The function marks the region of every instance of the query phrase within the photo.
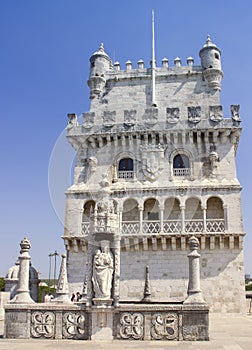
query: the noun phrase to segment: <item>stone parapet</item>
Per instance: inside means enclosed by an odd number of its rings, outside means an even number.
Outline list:
[[[44,339],[74,339],[85,340],[89,339],[98,340],[118,339],[141,340],[163,340],[167,341],[172,340],[188,340],[192,341],[201,340],[209,340],[209,334],[208,307],[205,305],[159,304],[154,303],[142,304],[121,304],[118,308],[100,309],[85,308],[85,305],[78,306],[66,304],[64,305],[57,305],[53,304],[47,304],[7,305],[5,308],[6,315],[5,328],[5,338]]]

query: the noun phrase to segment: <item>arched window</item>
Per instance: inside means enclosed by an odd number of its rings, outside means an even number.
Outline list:
[[[134,159],[128,158],[124,158],[119,161],[118,170],[118,178],[121,179],[133,179],[134,175],[133,160]]]
[[[185,176],[190,175],[190,168],[189,159],[186,155],[182,154],[178,154],[174,157],[173,162],[173,175],[176,176]]]

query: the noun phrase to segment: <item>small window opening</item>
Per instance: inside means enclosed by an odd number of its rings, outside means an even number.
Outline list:
[[[119,161],[118,172],[118,177],[122,179],[133,179],[133,173],[134,175],[133,168],[133,159],[129,158],[124,158]]]

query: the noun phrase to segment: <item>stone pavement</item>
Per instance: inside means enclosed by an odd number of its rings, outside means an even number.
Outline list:
[[[144,341],[120,341],[102,342],[82,341],[60,340],[40,340],[0,339],[0,350],[62,350],[66,349],[73,350],[110,350],[133,349],[141,349],[164,350],[168,349],[195,350],[206,350],[210,349],[219,350],[252,350],[252,315],[244,316],[222,315],[218,315],[210,315],[210,342],[184,342]],[[3,324],[0,329],[2,331]]]

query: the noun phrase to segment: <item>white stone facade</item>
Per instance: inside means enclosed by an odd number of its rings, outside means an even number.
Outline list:
[[[142,300],[145,280],[145,267],[149,266],[152,301],[183,301],[187,295],[188,273],[188,240],[192,235],[198,238],[200,245],[201,288],[205,299],[213,312],[245,312],[245,298],[243,256],[243,233],[240,195],[241,187],[236,175],[235,155],[241,133],[239,111],[239,106],[233,104],[230,115],[223,112],[220,100],[220,93],[222,74],[219,49],[209,39],[200,51],[201,66],[194,66],[189,58],[187,66],[181,66],[177,63],[170,68],[164,59],[161,67],[155,69],[156,106],[152,105],[151,69],[143,67],[142,61],[135,70],[128,62],[126,70],[121,70],[118,62],[113,65],[103,46],[90,57],[90,75],[88,83],[90,90],[90,111],[83,114],[83,120],[80,125],[75,114],[68,114],[67,138],[76,151],[76,162],[73,185],[66,191],[66,213],[64,239],[67,251],[68,278],[71,292],[82,291],[84,280],[87,275],[88,235],[92,227],[90,218],[102,196],[101,191],[104,186],[109,190],[109,198],[113,201],[118,219],[117,233],[121,242],[120,257],[120,300]]]

